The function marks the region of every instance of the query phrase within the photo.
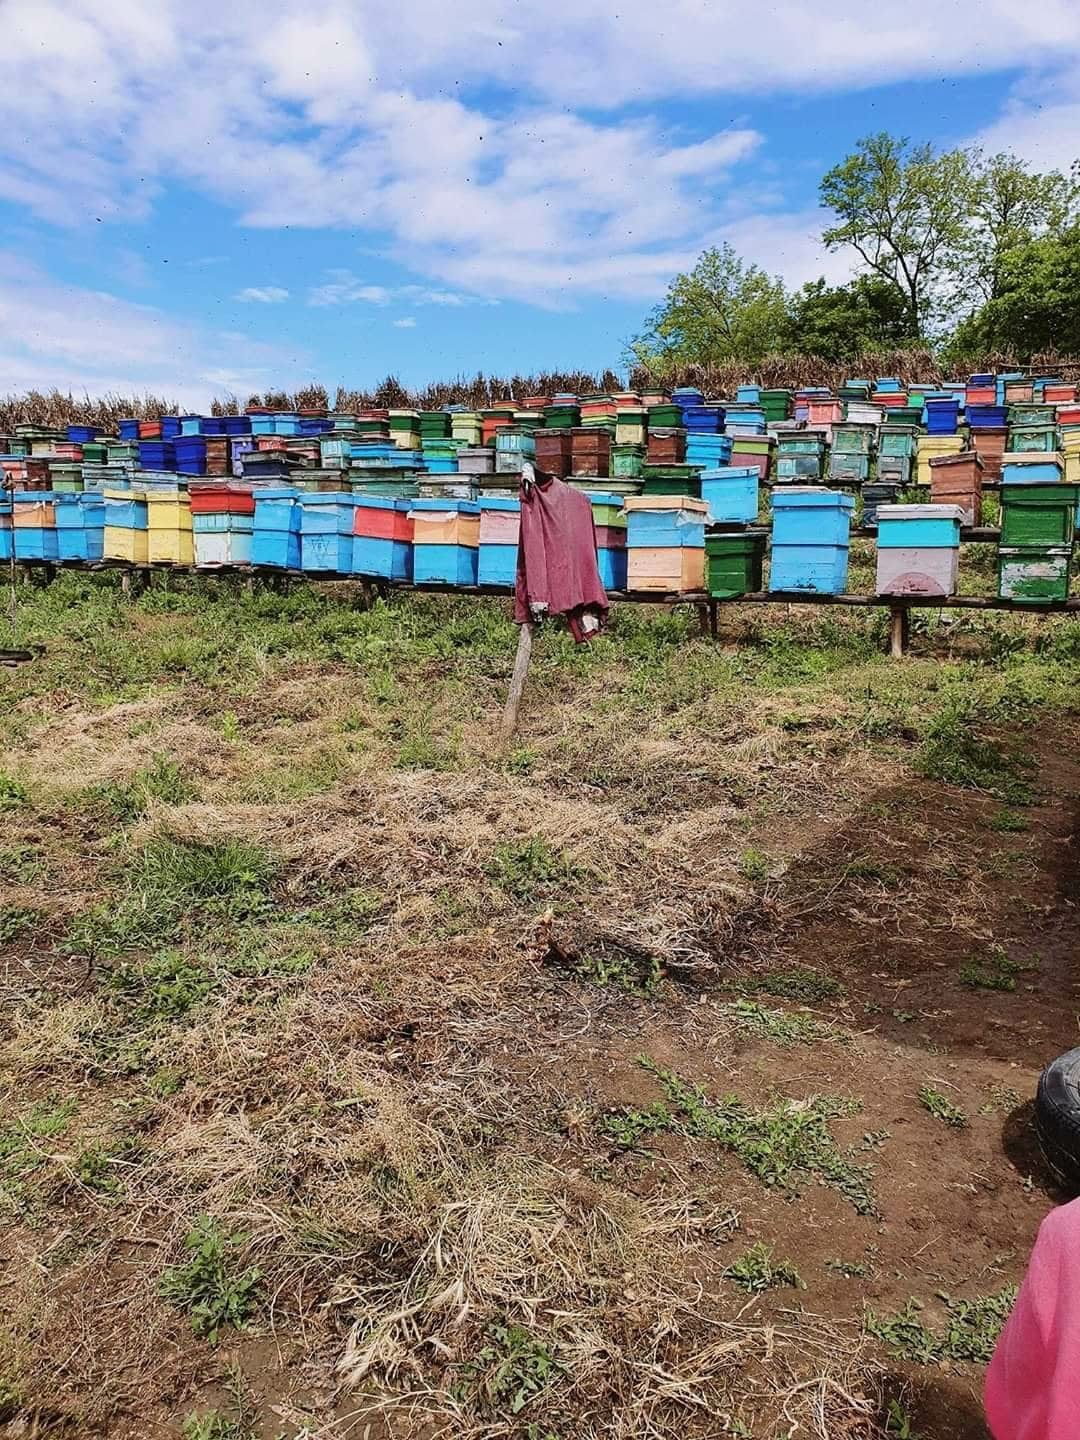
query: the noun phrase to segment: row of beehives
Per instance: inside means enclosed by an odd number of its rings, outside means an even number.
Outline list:
[[[399,499],[220,482],[185,491],[119,489],[73,495],[21,491],[0,505],[0,558],[48,562],[116,562],[133,566],[256,567],[427,584],[511,586],[518,553],[519,501],[491,495],[478,500]],[[752,495],[745,477],[717,474],[719,519],[709,529],[710,500],[680,495],[621,497],[600,491],[590,494],[601,578],[609,589],[671,594],[707,591],[721,599],[761,589],[767,531],[756,525],[756,483]],[[1033,601],[1067,598],[1079,487],[1061,481],[1059,460],[1022,461],[1024,478],[1003,483],[999,570],[1001,595]],[[773,492],[769,589],[784,593],[842,593],[846,588],[854,498],[819,486],[793,486]],[[950,596],[956,590],[963,512],[957,504],[878,506],[877,593]],[[1047,466],[1058,470],[1050,479],[1041,472]]]

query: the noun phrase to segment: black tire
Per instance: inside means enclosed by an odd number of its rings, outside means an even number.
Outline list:
[[[1054,1060],[1042,1073],[1038,1086],[1035,1117],[1037,1134],[1047,1163],[1061,1183],[1072,1192],[1080,1192],[1080,1048],[1076,1048]]]

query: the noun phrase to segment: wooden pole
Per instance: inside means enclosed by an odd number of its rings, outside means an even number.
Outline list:
[[[530,621],[520,624],[518,645],[502,723],[502,743],[508,745],[517,727],[518,712],[531,657],[534,627]]]
[[[902,659],[908,651],[910,633],[910,614],[907,606],[891,606],[889,620],[889,652],[892,659]]]

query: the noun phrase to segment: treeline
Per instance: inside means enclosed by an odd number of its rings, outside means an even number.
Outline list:
[[[666,296],[628,347],[628,361],[646,374],[666,378],[688,365],[721,366],[732,362],[759,365],[767,356],[797,354],[852,364],[857,356],[875,350],[928,351],[941,367],[957,372],[994,353],[1028,364],[1047,351],[1080,352],[1080,171],[1036,173],[1011,154],[986,155],[974,148],[940,151],[883,133],[865,139],[820,181],[820,201],[833,220],[822,233],[824,247],[853,257],[856,273],[849,283],[829,286],[823,278],[794,291],[725,244],[706,251],[691,270],[672,279]]]

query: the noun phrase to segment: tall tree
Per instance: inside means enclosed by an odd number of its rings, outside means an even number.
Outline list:
[[[822,203],[836,215],[836,223],[825,230],[823,238],[829,249],[852,247],[872,272],[894,288],[905,303],[910,335],[923,338],[933,318],[939,280],[944,268],[965,242],[973,181],[970,157],[963,149],[936,153],[931,145],[912,146],[909,141],[884,132],[860,140],[853,152],[824,176],[819,189]]]
[[[956,357],[988,350],[1004,350],[1025,363],[1040,351],[1055,350],[1064,353],[1080,354],[1080,221],[1058,233],[1047,234],[1013,247],[1002,254],[998,268],[997,293],[976,313],[959,326],[951,346]]]
[[[876,275],[861,275],[847,285],[831,287],[822,279],[805,284],[791,299],[791,316],[788,342],[792,350],[832,361],[847,360],[866,350],[901,347],[911,343],[906,302],[893,285]]]
[[[704,251],[691,271],[676,276],[670,283],[665,299],[648,317],[645,330],[629,343],[629,359],[659,373],[675,365],[689,363],[716,363],[733,358],[753,362],[785,342],[788,324],[787,296],[782,282],[754,265],[744,263],[729,244]]]
[[[994,300],[1002,293],[1006,262],[1009,253],[1043,235],[1061,232],[1075,214],[1078,195],[1077,182],[1056,171],[1041,174],[1030,171],[1013,155],[1002,153],[987,157],[973,151],[969,234],[958,254],[958,282],[973,287],[977,303]]]

